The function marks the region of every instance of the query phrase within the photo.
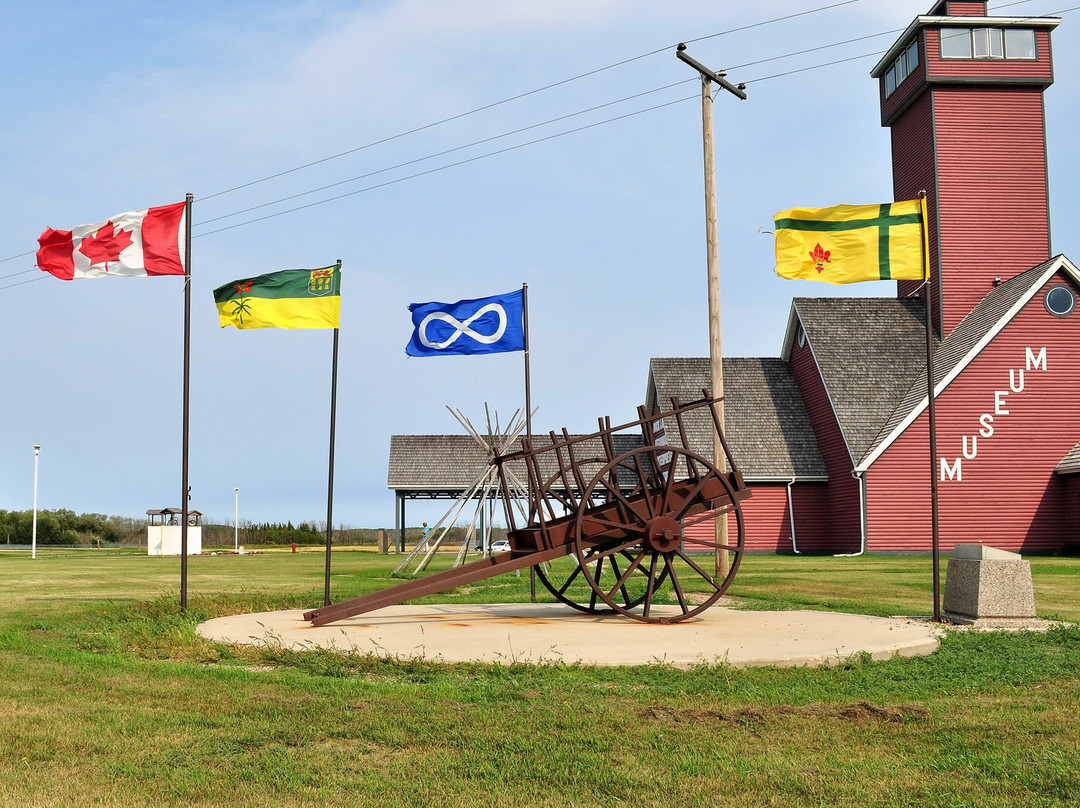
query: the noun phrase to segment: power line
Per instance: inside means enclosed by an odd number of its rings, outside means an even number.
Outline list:
[[[42,280],[50,276],[44,275],[23,281],[3,286],[0,286],[0,290],[8,289]],[[37,269],[29,270],[27,271],[35,271]]]
[[[0,280],[5,280],[9,278],[35,271],[33,268],[31,269],[23,270],[10,273],[6,275],[0,275]],[[14,256],[11,258],[17,258],[25,256],[35,254],[32,252],[28,253],[25,253],[19,256]],[[11,259],[4,259],[7,260],[13,260]]]
[[[699,94],[695,94],[625,114],[469,158],[342,194],[198,234],[196,237],[214,234],[339,200],[471,163],[611,123],[628,119],[635,116],[699,98]],[[885,51],[878,51],[748,80],[747,84],[761,82],[834,65],[881,55]],[[348,180],[254,207],[240,213],[255,210],[352,181]],[[217,221],[237,214],[230,214],[209,221]],[[428,158],[420,158],[409,163],[415,163]],[[670,87],[687,82],[678,82]]]
[[[877,33],[819,46],[750,62],[725,67],[724,69],[729,71],[749,67],[816,52],[832,48],[855,43],[901,32],[905,29],[894,29]]]
[[[698,98],[698,94],[689,96],[630,113],[579,127],[476,156],[382,183],[259,217],[199,234],[200,237],[229,230],[328,203],[392,185],[477,161],[569,135],[687,101]]]
[[[518,100],[647,58],[674,48],[676,44],[672,44],[598,68],[464,112],[356,147],[220,191],[202,196],[202,200],[214,198],[291,174],[346,156],[451,122]],[[706,40],[776,23],[854,3],[860,0],[844,0],[836,3],[759,22],[685,41],[691,43]]]
[[[6,262],[34,254],[34,250],[26,252],[0,259],[0,263]]]
[[[385,173],[469,148],[590,112],[670,88],[686,82],[679,82],[582,110],[452,148],[376,170],[348,179],[339,181],[290,195],[199,222],[193,226],[198,227],[258,210]],[[236,190],[288,174],[383,143],[488,109],[555,87],[565,84],[666,51],[671,47],[656,50],[624,60],[524,93],[399,134],[316,161],[231,189]],[[728,67],[727,70],[739,69],[842,46],[904,31],[900,28],[854,38]],[[859,0],[845,0],[839,3],[781,17],[688,40],[686,42],[696,42],[758,27],[853,3]],[[880,55],[885,51],[876,51],[747,80],[743,83],[761,82]],[[384,183],[357,191],[361,193],[401,181],[426,175],[433,171],[427,171],[405,177],[390,183]],[[325,201],[330,201],[354,195],[350,193],[333,197]],[[583,130],[579,128],[553,136],[557,137]],[[508,151],[500,150],[478,157],[483,158]],[[631,116],[620,116],[599,123],[607,123],[613,120],[620,120]],[[460,161],[442,168],[458,166],[470,161]],[[207,235],[232,227],[205,232],[199,235]],[[1031,0],[1019,0],[1008,5],[1023,4]],[[224,191],[201,199],[206,199],[230,192]],[[253,223],[269,217],[260,217],[249,221]],[[542,138],[523,145],[541,142]],[[302,210],[307,205],[289,210]],[[651,111],[654,107],[641,112]]]
[[[758,83],[788,76],[798,73],[819,69],[862,59],[873,57],[879,57],[886,51],[876,51],[863,54],[805,67],[748,80],[744,83],[749,84]]]
[[[390,166],[379,169],[354,177],[296,193],[236,211],[194,223],[194,227],[198,228],[214,222],[220,221],[269,207],[326,190],[373,177],[385,173],[469,148],[478,145],[507,137],[554,123],[640,97],[694,81],[694,78],[682,81],[621,98],[617,100],[598,105],[582,110],[553,118],[531,125],[478,140],[456,147],[409,160]],[[878,33],[793,52],[736,66],[728,69],[737,69],[831,48],[845,45],[895,33],[900,29],[894,29]],[[472,111],[465,113],[397,135],[345,152],[284,172],[280,172],[267,179],[281,176],[341,156],[409,134],[436,126],[440,123],[466,116],[473,112],[494,107],[507,101],[493,103]],[[697,38],[688,41],[693,42],[709,38],[752,28],[838,6],[849,4],[858,0],[846,0],[831,6],[826,6],[812,11],[802,12],[768,21],[757,23],[728,31]],[[649,56],[671,49],[667,48],[651,52],[642,56],[634,57],[575,77],[551,84],[537,90],[508,99],[512,100],[587,76]],[[837,64],[854,59],[865,58],[866,54],[856,57],[836,61],[753,80],[762,81],[825,66]],[[265,180],[258,180],[236,188],[246,187]],[[418,177],[431,172],[423,172],[403,179]],[[221,192],[210,197],[202,197],[203,200],[228,192]],[[380,187],[385,187],[385,183],[371,188]],[[262,220],[262,218],[250,220],[253,222]],[[451,165],[461,165],[460,161]],[[221,228],[211,232],[220,232]],[[199,235],[208,235],[208,231]],[[343,198],[339,196],[333,199]]]
[[[322,191],[375,176],[422,162],[508,137],[589,113],[695,81],[697,79],[686,79],[618,99],[496,135],[485,138],[369,172],[361,175],[297,193],[237,211],[201,221],[192,226],[197,227],[223,220]]]
[[[802,12],[799,12],[765,21],[757,23],[750,24],[726,31],[691,39],[684,40],[682,44],[689,44],[726,35],[796,18],[850,4],[859,0],[844,0],[844,2],[840,2]],[[670,46],[662,50],[669,50],[674,46]],[[656,50],[654,53],[661,52]]]

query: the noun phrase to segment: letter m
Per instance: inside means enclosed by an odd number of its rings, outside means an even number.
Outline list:
[[[1025,348],[1026,354],[1026,370],[1039,369],[1045,371],[1047,367],[1046,349],[1044,345],[1040,350],[1037,357],[1029,346]]]
[[[951,480],[962,481],[962,458],[957,457],[951,468],[945,458],[940,458],[940,481]]]

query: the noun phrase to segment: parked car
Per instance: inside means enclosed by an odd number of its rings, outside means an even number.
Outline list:
[[[509,551],[512,549],[509,541],[505,539],[494,541],[490,548],[490,553],[499,553]]]

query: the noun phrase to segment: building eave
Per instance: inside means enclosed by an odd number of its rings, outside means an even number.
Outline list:
[[[879,78],[908,44],[915,33],[929,26],[942,27],[1002,27],[1021,26],[1027,28],[1053,29],[1061,22],[1059,17],[996,17],[944,16],[919,16],[910,24],[870,72],[871,77]]]

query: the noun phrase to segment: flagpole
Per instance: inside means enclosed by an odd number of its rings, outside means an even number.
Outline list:
[[[328,607],[331,603],[330,588],[333,498],[335,447],[337,380],[339,336],[339,328],[335,327],[333,338],[332,373],[330,418],[329,451],[328,498],[327,510],[324,591],[324,605]],[[336,265],[335,271],[340,272],[341,264],[340,258]]]
[[[530,357],[528,314],[528,284],[524,282],[522,286],[523,296],[523,333],[524,355],[525,396],[526,410],[526,433],[530,446],[532,441],[531,402]]]
[[[184,302],[183,383],[182,402],[182,488],[181,511],[181,581],[180,606],[182,613],[187,607],[188,538],[189,460],[189,435],[190,419],[189,406],[190,372],[191,273],[190,268],[191,246],[191,217],[193,194],[187,193],[185,201],[185,205]]]
[[[932,324],[929,267],[929,225],[927,214],[926,191],[920,191],[920,197],[923,228],[925,277],[923,287],[926,341],[928,400],[928,421],[931,482],[932,559],[933,599],[933,622],[941,622],[940,605],[940,533],[936,430],[935,396],[933,366],[933,328]]]
[[[532,447],[531,396],[530,357],[528,317],[528,284],[524,282],[522,286],[524,363],[526,418],[526,430],[528,445]],[[531,600],[535,603],[535,565],[530,567],[530,584]],[[510,510],[511,504],[506,502],[507,510]]]

